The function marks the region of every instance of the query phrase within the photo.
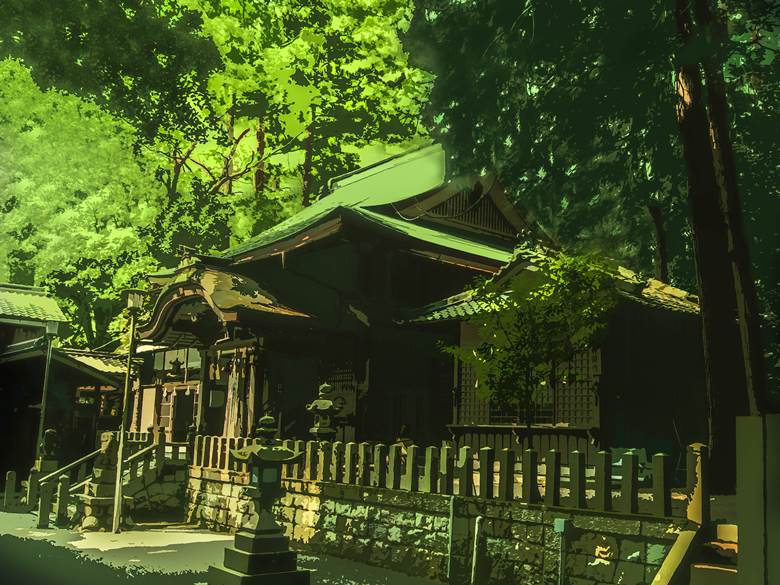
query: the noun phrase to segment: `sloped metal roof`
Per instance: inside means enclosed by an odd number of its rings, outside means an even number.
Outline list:
[[[25,321],[38,321],[42,323],[49,321],[63,322],[67,320],[54,298],[50,297],[42,288],[6,283],[0,283],[0,320],[7,319]]]
[[[222,258],[233,258],[293,236],[325,219],[340,208],[352,209],[393,204],[442,186],[445,181],[445,156],[441,145],[435,144],[392,157],[342,176],[331,181],[331,192],[300,212],[277,225],[238,245],[230,248],[217,255]]]
[[[52,347],[52,359],[68,367],[79,371],[103,383],[119,387],[126,370],[126,355],[69,348]],[[29,340],[8,346],[0,355],[0,364],[15,362],[32,358],[45,356],[47,351],[44,337]],[[134,365],[139,366],[142,360],[134,358]]]

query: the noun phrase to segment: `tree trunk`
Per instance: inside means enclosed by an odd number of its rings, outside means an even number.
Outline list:
[[[666,233],[664,226],[663,212],[658,204],[654,202],[650,202],[647,206],[648,211],[653,221],[656,243],[655,266],[655,276],[657,280],[665,283],[669,283],[668,268],[668,249]]]
[[[233,163],[233,159],[234,155],[233,146],[235,144],[234,121],[233,110],[231,109],[227,115],[227,123],[226,121],[229,146],[229,156],[225,161],[224,170],[225,176],[227,179],[225,183],[225,193],[229,195],[232,193],[233,185],[233,181],[232,177],[234,168]]]
[[[767,373],[761,338],[759,303],[751,267],[749,249],[744,227],[734,154],[729,133],[729,118],[722,62],[718,59],[719,52],[709,51],[712,56],[703,63],[706,84],[709,115],[709,130],[715,174],[720,194],[720,203],[725,219],[728,235],[728,250],[735,288],[741,345],[746,380],[747,396],[750,414],[757,415],[764,411],[766,405]],[[696,17],[707,30],[711,41],[722,44],[727,38],[725,24],[712,8],[710,0],[695,0]]]
[[[678,102],[677,113],[684,157],[688,173],[688,196],[693,232],[693,240],[699,291],[708,411],[709,443],[713,464],[713,493],[733,493],[736,473],[736,415],[746,412],[745,399],[746,393],[743,362],[740,351],[739,333],[736,322],[736,304],[734,283],[728,253],[728,237],[726,221],[720,206],[720,195],[714,170],[712,153],[708,131],[708,122],[702,95],[701,71],[697,63],[684,62],[679,67],[677,81]],[[676,17],[680,38],[684,47],[690,43],[693,25],[688,10],[688,0],[676,0]]]
[[[262,120],[257,123],[256,138],[257,144],[256,151],[258,159],[254,174],[254,181],[255,191],[258,195],[262,194],[265,188],[266,180],[264,154],[265,156],[265,132]]]
[[[305,144],[305,156],[303,168],[303,206],[308,207],[312,202],[312,195],[311,191],[312,187],[313,146],[313,141],[315,117],[315,109],[312,105],[311,111],[312,115]]]

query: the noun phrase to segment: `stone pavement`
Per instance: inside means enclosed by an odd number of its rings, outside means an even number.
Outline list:
[[[64,529],[36,529],[36,515],[0,512],[0,564],[5,570],[0,575],[28,574],[30,581],[0,579],[4,583],[69,583],[68,573],[78,574],[78,582],[85,585],[98,582],[89,578],[87,574],[90,570],[103,585],[106,576],[94,572],[109,567],[120,577],[116,582],[157,583],[161,579],[170,584],[200,584],[205,582],[205,573],[209,564],[221,564],[224,549],[232,540],[232,536],[184,526],[157,527],[147,526],[118,534],[108,532],[78,533]],[[392,571],[333,557],[302,554],[298,557],[301,568],[314,570],[312,585],[434,585],[439,582],[403,575]],[[151,573],[157,574],[157,579],[152,579]],[[38,577],[32,577],[37,569]]]

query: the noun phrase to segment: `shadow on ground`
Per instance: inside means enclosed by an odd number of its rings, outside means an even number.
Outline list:
[[[7,535],[0,535],[0,581],[5,585],[98,585],[109,585],[135,583],[146,585],[192,585],[198,582],[205,582],[205,573],[184,572],[180,573],[160,573],[146,570],[140,567],[116,568],[86,557],[78,552],[55,546],[48,542],[30,539],[22,539]]]

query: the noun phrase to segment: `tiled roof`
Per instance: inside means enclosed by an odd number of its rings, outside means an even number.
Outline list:
[[[647,306],[691,314],[699,314],[698,297],[655,279],[641,280],[637,274],[620,266],[615,275],[619,294],[624,298]],[[487,310],[488,306],[473,299],[471,290],[443,299],[409,312],[401,318],[401,322],[414,323],[466,319]],[[512,256],[512,260],[503,266],[497,275],[506,276],[509,268],[518,266],[520,261],[533,261],[534,255],[538,256],[540,252],[519,248]]]
[[[44,290],[36,287],[3,283],[0,286],[0,319],[26,320],[43,322],[48,321],[66,321],[67,319],[57,304],[56,300],[48,296]]]
[[[95,370],[108,374],[116,375],[125,373],[126,369],[126,357],[119,354],[81,350],[69,348],[57,348],[57,350],[62,352],[75,361]]]

